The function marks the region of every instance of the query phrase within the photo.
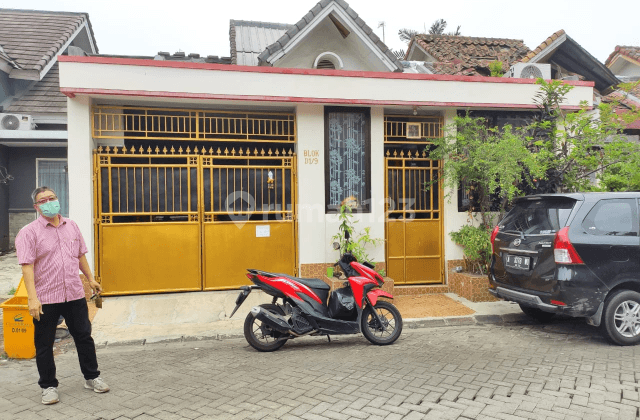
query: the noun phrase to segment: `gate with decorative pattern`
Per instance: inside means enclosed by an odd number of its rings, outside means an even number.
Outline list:
[[[387,199],[386,234],[387,243],[386,256],[387,275],[398,285],[443,283],[443,252],[442,193],[437,183],[427,187],[431,181],[437,179],[440,162],[429,159],[423,156],[406,156],[402,153],[395,156],[387,156],[385,160],[387,177],[386,182]]]
[[[95,107],[93,116],[93,138],[124,138],[136,146],[99,148],[94,152],[95,234],[96,275],[102,283],[105,295],[118,295],[165,292],[232,289],[250,283],[245,275],[247,267],[296,275],[297,264],[297,235],[295,211],[296,193],[296,157],[290,144],[295,140],[294,118],[288,114],[246,114],[205,111],[103,107]],[[170,139],[185,141],[173,146],[161,141]]]
[[[437,116],[385,115],[385,162],[386,222],[385,226],[387,275],[394,279],[395,285],[432,284],[444,283],[443,226],[443,192],[437,180],[441,162],[429,159],[430,138],[441,137],[443,120]]]

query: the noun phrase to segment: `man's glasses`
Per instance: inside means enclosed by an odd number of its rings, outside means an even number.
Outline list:
[[[51,196],[49,197],[43,198],[35,202],[35,204],[40,205],[44,204],[51,201],[55,201],[59,199],[55,196]]]

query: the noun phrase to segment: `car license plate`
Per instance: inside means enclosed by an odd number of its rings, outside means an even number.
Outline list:
[[[505,260],[505,266],[508,267],[523,270],[528,270],[530,266],[530,257],[526,257],[514,255],[507,254]]]

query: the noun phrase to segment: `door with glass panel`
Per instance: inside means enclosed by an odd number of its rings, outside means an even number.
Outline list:
[[[69,202],[68,197],[69,193],[68,174],[67,159],[36,159],[37,172],[36,187],[47,186],[55,191],[60,203],[61,209],[60,214],[65,217],[69,217]]]

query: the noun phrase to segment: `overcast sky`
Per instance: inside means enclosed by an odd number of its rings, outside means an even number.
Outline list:
[[[601,0],[565,0],[507,1],[458,0],[452,1],[406,0],[385,1],[373,0],[348,0],[350,5],[371,28],[382,38],[382,28],[377,27],[381,21],[386,23],[385,40],[389,48],[397,49],[406,47],[397,37],[398,29],[405,27],[423,31],[434,21],[441,18],[448,22],[448,30],[454,30],[460,24],[462,35],[468,36],[522,39],[530,49],[534,49],[551,34],[561,29],[603,63],[617,45],[640,45],[640,29],[637,24],[637,18],[640,14],[640,0],[605,1]],[[4,0],[0,7],[26,9],[89,12],[100,54],[139,55],[153,56],[159,51],[197,53],[204,55],[230,56],[229,19],[248,20],[294,24],[316,4],[316,0],[211,0],[207,1],[185,0],[162,1],[138,0]]]

